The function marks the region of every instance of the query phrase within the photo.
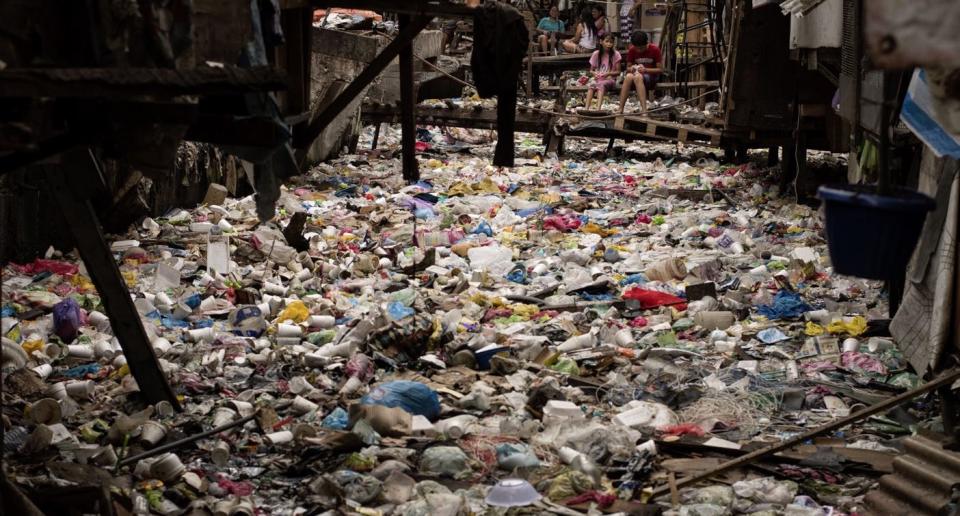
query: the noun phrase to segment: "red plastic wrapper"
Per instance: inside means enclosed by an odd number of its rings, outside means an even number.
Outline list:
[[[247,481],[233,481],[221,475],[217,482],[220,488],[236,496],[250,496],[253,492],[253,484]]]
[[[647,319],[642,316],[638,316],[629,322],[630,327],[638,328],[647,326],[648,322]]]
[[[19,273],[26,275],[32,275],[44,272],[48,272],[65,276],[75,275],[79,270],[79,267],[73,264],[68,263],[55,260],[41,259],[36,259],[34,262],[22,265],[14,264],[10,266]]]
[[[705,435],[704,430],[699,425],[692,423],[684,423],[680,424],[668,426],[662,429],[662,435],[671,435],[678,436],[689,435],[697,437],[701,437]]]
[[[544,217],[543,226],[544,229],[555,229],[562,232],[571,231],[578,229],[582,223],[578,217],[557,215]]]
[[[682,298],[662,292],[635,287],[623,294],[623,298],[640,302],[642,309],[650,309],[662,306],[672,306],[677,308],[677,310],[686,310],[686,300]]]

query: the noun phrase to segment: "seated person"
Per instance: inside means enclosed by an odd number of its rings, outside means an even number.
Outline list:
[[[647,34],[641,31],[636,31],[631,38],[631,45],[628,51],[625,66],[626,73],[621,91],[619,112],[623,112],[631,87],[636,88],[641,113],[645,112],[648,94],[656,85],[662,72],[662,55],[659,48],[649,42]]]
[[[590,9],[583,9],[573,37],[563,42],[563,47],[566,52],[571,53],[587,53],[597,49],[598,38],[598,32],[592,15]]]
[[[559,34],[564,32],[565,28],[564,22],[559,19],[559,8],[555,5],[550,8],[549,16],[541,19],[538,24],[537,29],[539,46],[544,53],[551,53],[555,50],[557,43]]]
[[[589,111],[595,92],[597,96],[597,110],[602,109],[603,100],[606,91],[615,88],[615,81],[620,73],[621,54],[615,48],[615,39],[613,34],[609,33],[603,37],[600,48],[592,54],[589,62],[591,66],[590,70],[593,75],[593,80],[588,89],[586,100],[586,109]]]

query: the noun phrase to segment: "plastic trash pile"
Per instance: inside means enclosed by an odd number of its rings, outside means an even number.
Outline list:
[[[918,384],[885,331],[886,302],[879,285],[832,275],[818,213],[809,207],[772,197],[763,169],[720,165],[709,156],[604,161],[585,159],[586,144],[568,160],[529,158],[503,174],[488,166],[491,144],[467,144],[426,129],[420,138],[436,140],[419,155],[423,180],[406,186],[391,154],[347,156],[285,186],[274,222],[258,226],[252,197],[149,218],[113,240],[112,249],[170,385],[183,408],[145,404],[88,274],[76,255],[53,250],[36,262],[4,266],[2,296],[4,467],[9,479],[36,492],[63,486],[105,486],[115,501],[135,514],[350,514],[457,515],[529,507],[532,512],[664,510],[677,515],[854,513],[874,480],[860,462],[837,454],[848,447],[885,460],[933,408],[920,402],[823,437],[818,446],[679,491],[677,503],[650,494],[670,480],[708,469],[742,451],[773,443]],[[284,231],[292,219],[306,216],[304,232]],[[218,427],[230,427],[197,441],[187,438]],[[388,150],[395,140],[387,130],[381,137]],[[150,451],[186,439],[161,454]]]

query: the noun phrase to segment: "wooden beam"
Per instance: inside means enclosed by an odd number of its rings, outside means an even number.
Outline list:
[[[249,68],[230,67],[219,68],[205,67],[183,70],[159,68],[13,68],[0,71],[0,97],[37,98],[43,97],[88,98],[96,97],[111,98],[133,95],[147,95],[170,96],[202,94],[233,94],[251,92],[283,90],[286,86],[285,78],[272,68],[264,66]]]
[[[386,67],[393,59],[399,55],[402,48],[409,46],[415,37],[429,24],[431,17],[427,16],[413,18],[400,32],[335,99],[304,128],[295,132],[294,144],[298,148],[308,148],[322,132],[326,126],[334,120]]]
[[[416,157],[416,99],[412,40],[401,48],[399,56],[399,76],[401,100],[402,156],[402,173],[404,179],[411,182],[419,180],[419,172]],[[413,21],[409,15],[401,15],[399,18],[401,29],[414,25]]]
[[[83,148],[63,155],[62,163],[73,170],[60,170],[50,167],[45,168],[47,182],[75,238],[79,253],[100,296],[113,331],[120,344],[129,367],[145,399],[150,403],[168,401],[179,410],[179,402],[167,382],[143,327],[141,319],[102,232],[90,201],[80,197],[82,189],[76,186],[92,180],[100,173],[94,157],[89,149]]]
[[[422,15],[434,16],[439,15],[451,17],[472,17],[474,13],[474,8],[467,5],[452,3],[446,0],[404,0],[400,1],[394,0],[312,0],[313,6],[320,8],[343,7],[347,8],[371,10],[381,12],[386,11],[417,16]]]

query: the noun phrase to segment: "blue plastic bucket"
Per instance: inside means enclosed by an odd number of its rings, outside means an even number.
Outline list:
[[[927,213],[935,207],[935,203],[930,197],[915,191],[895,188],[893,196],[877,196],[875,186],[855,185],[831,185],[818,188],[818,196],[824,203],[827,239],[831,261],[836,273],[870,279],[889,279],[905,270],[921,233]]]

